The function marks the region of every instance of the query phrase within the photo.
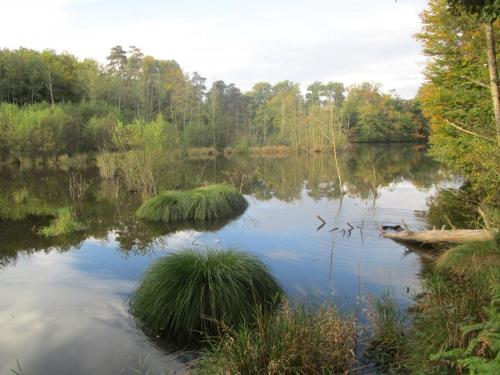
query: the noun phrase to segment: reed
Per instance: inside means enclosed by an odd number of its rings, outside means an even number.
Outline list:
[[[318,309],[311,309],[304,307],[290,309],[286,303],[276,314],[257,313],[258,317],[255,324],[247,324],[236,330],[228,330],[221,340],[215,340],[210,348],[201,358],[198,362],[194,373],[199,374],[329,374],[346,373],[355,367],[356,325],[352,318],[341,316],[332,305],[325,305]]]

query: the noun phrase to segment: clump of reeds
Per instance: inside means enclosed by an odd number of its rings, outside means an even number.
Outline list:
[[[159,194],[145,201],[137,211],[136,215],[140,218],[152,221],[157,221],[170,222],[182,220],[210,220],[226,218],[232,216],[245,210],[248,204],[244,196],[228,185],[211,185],[187,191],[167,191]]]
[[[84,230],[86,227],[76,219],[74,215],[69,208],[63,208],[58,210],[56,218],[47,226],[40,229],[40,234],[46,237],[50,237],[70,234],[79,231]]]
[[[228,330],[221,340],[214,341],[212,346],[201,358],[197,364],[195,373],[204,374],[333,374],[346,373],[355,366],[356,327],[354,320],[340,315],[333,306],[327,305],[314,310],[302,307],[291,309],[286,303],[276,314],[268,314],[260,313],[255,324],[246,324],[238,330]]]
[[[405,322],[406,318],[404,313],[400,308],[394,295],[390,291],[386,291],[381,294],[370,299],[370,307],[368,317],[372,331],[367,345],[365,354],[367,359],[377,365],[378,368],[386,373],[398,373],[404,369],[405,363],[407,356],[407,342],[405,328]]]
[[[106,179],[111,179],[115,177],[118,170],[117,155],[109,152],[100,152],[96,157],[96,166],[98,167],[101,178]]]
[[[186,250],[166,255],[151,266],[132,298],[131,305],[134,315],[151,333],[163,336],[173,340],[184,342],[203,338],[217,334],[221,322],[228,327],[236,327],[245,322],[252,322],[255,317],[256,305],[268,312],[272,309],[282,292],[280,287],[265,265],[254,256],[234,250],[209,250],[202,252],[191,250]]]

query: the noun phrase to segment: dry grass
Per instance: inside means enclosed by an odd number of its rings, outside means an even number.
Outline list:
[[[221,153],[214,147],[198,147],[196,148],[188,148],[186,154],[187,152],[187,159],[194,160],[199,160],[212,159],[218,156]]]
[[[333,306],[324,306],[316,310],[301,308],[292,309],[285,303],[282,309],[275,314],[258,314],[256,326],[247,325],[238,330],[228,330],[221,340],[214,341],[213,345],[198,363],[195,373],[202,374],[271,374],[334,374],[345,373],[354,367],[355,363],[356,327],[353,319],[341,316]]]
[[[272,155],[287,154],[291,151],[290,147],[282,145],[268,145],[270,146],[255,147],[251,147],[249,151],[253,154],[259,154],[264,156],[267,155]]]

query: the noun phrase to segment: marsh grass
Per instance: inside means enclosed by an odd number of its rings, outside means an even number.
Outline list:
[[[79,222],[69,208],[63,208],[58,210],[56,218],[47,226],[40,229],[39,233],[46,237],[50,237],[70,234],[79,231],[86,229],[86,226]]]
[[[355,366],[356,327],[354,319],[340,315],[333,306],[325,305],[316,310],[303,307],[290,308],[286,302],[281,309],[273,314],[258,312],[256,322],[252,324],[246,324],[236,330],[228,329],[221,339],[214,340],[210,348],[196,364],[195,374],[239,374],[244,375],[263,374],[333,374],[346,373]]]
[[[221,322],[228,327],[238,326],[245,322],[253,322],[257,304],[265,311],[272,310],[282,292],[280,287],[265,265],[252,255],[234,250],[209,250],[201,252],[189,249],[165,256],[151,266],[131,299],[131,307],[134,315],[153,335],[159,335],[178,342],[193,342],[217,334]]]
[[[99,173],[102,179],[113,179],[117,175],[118,171],[118,166],[117,155],[118,154],[104,151],[96,155],[95,162],[99,170]]]
[[[281,145],[267,145],[269,146],[255,147],[250,147],[250,153],[254,155],[259,155],[264,157],[268,156],[272,156],[287,155],[291,152],[291,148],[289,146]]]
[[[450,373],[458,373],[462,371],[455,362],[437,358],[435,354],[448,351],[464,351],[475,337],[475,333],[464,334],[464,326],[481,324],[488,320],[488,312],[486,308],[491,303],[493,286],[500,282],[500,251],[495,241],[463,244],[443,254],[434,267],[423,276],[423,291],[411,312],[412,326],[408,336],[408,346],[409,358],[407,367],[412,371],[418,371],[431,374]]]
[[[183,220],[211,220],[227,218],[232,216],[245,210],[248,204],[245,198],[232,187],[227,185],[210,185],[188,191],[166,191],[145,201],[136,212],[137,217],[147,220],[154,221],[172,222]]]
[[[57,214],[57,210],[45,202],[32,196],[30,192],[25,188],[20,188],[22,189],[15,190],[9,195],[5,197],[0,196],[0,220],[9,221],[18,221],[23,220],[29,217],[52,217]]]
[[[477,281],[488,282],[492,283],[496,280],[500,280],[500,250],[496,241],[487,241],[485,242],[477,242],[465,243],[442,254],[437,261],[437,267],[442,270],[450,271],[458,277],[463,278],[468,280],[472,279]]]
[[[406,319],[405,314],[398,304],[394,295],[391,291],[388,290],[377,296],[370,298],[368,318],[371,330],[370,337],[365,350],[365,355],[366,359],[375,364],[381,370],[385,372],[395,373],[399,373],[404,371],[405,362],[407,358],[407,341],[405,329]]]
[[[369,317],[373,331],[366,349],[366,358],[377,365],[385,373],[449,374],[466,373],[467,369],[474,373],[473,369],[489,369],[483,373],[495,373],[490,371],[494,366],[495,356],[499,357],[500,341],[500,295],[496,298],[497,302],[495,306],[495,293],[500,294],[500,249],[495,241],[462,244],[445,252],[422,273],[422,286],[423,292],[416,296],[416,302],[405,312],[400,311],[392,295],[385,293],[375,298],[372,302],[373,311]],[[411,323],[406,325],[406,318]]]

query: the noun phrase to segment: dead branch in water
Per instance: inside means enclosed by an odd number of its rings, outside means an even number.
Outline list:
[[[318,231],[326,225],[326,221],[321,218],[321,216],[317,215],[317,218],[323,223],[317,228],[317,232]]]

